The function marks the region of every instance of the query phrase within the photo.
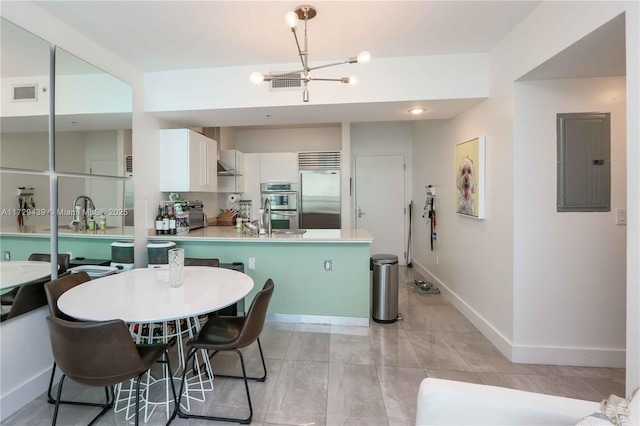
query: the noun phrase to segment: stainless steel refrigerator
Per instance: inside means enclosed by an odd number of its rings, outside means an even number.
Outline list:
[[[300,170],[300,223],[299,225],[301,229],[340,229],[341,225],[340,216],[340,170]]]

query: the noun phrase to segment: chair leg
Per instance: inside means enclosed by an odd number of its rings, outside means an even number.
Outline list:
[[[139,405],[140,399],[140,383],[142,378],[146,372],[147,371],[145,371],[138,376],[136,380],[136,390],[135,411],[135,426],[138,426],[139,422],[139,413],[140,409]]]
[[[264,357],[259,338],[258,337],[257,341],[262,364],[264,373],[262,377],[245,377],[241,376],[227,375],[215,374],[214,377],[227,378],[234,378],[241,379],[245,378],[248,380],[255,380],[259,382],[265,382],[267,375],[267,371]],[[220,351],[214,351],[210,358],[214,358],[212,357]],[[242,355],[241,358],[242,360]]]
[[[109,387],[105,387],[106,396],[106,400],[105,404],[94,403],[90,403],[76,404],[79,405],[87,405],[99,407],[102,407],[102,410],[93,418],[89,424],[89,426],[94,423],[112,407],[114,402],[114,396],[112,388],[111,399],[108,391]],[[56,399],[54,413],[52,422],[52,426],[56,425],[59,408],[60,404],[65,403],[64,401],[61,401],[61,395],[64,382],[66,375],[62,375],[60,381]]]
[[[240,358],[243,375],[242,377],[238,376],[230,376],[234,378],[243,378],[250,412],[248,417],[245,419],[222,417],[195,415],[186,413],[182,411],[180,403],[179,404],[183,392],[186,379],[186,369],[183,375],[179,395],[178,402],[174,411],[167,425],[175,418],[176,413],[178,417],[187,419],[192,418],[206,420],[211,420],[231,422],[235,422],[243,424],[251,424],[253,413],[252,405],[248,383],[248,378],[246,374],[246,370],[242,353],[237,349],[231,349],[238,354]],[[189,350],[185,365],[189,364],[190,359],[199,349],[195,347],[191,347]],[[224,377],[226,376],[216,375],[218,377]]]
[[[51,375],[48,389],[47,394],[47,402],[50,404],[56,404],[58,399],[54,399],[51,393],[52,393],[54,379],[57,366],[56,362],[54,361],[53,367]],[[61,400],[60,403],[62,404],[75,405],[97,407],[103,407],[103,404],[97,403],[78,401],[73,401]],[[105,392],[108,392],[109,387],[105,387]],[[109,398],[107,393],[107,395],[107,401]]]

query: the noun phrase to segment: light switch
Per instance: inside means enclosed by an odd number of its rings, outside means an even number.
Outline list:
[[[625,208],[619,208],[617,209],[616,210],[616,225],[626,225],[627,223],[627,209]]]

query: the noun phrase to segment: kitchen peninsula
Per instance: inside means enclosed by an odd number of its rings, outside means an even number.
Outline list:
[[[133,226],[119,227],[110,227],[106,230],[84,231],[75,231],[61,225],[58,229],[58,253],[71,253],[75,256],[81,256],[86,258],[111,259],[111,243],[120,240],[133,240]],[[0,250],[5,251],[10,251],[12,260],[26,260],[31,253],[47,253],[51,252],[50,243],[50,232],[49,228],[30,226],[3,227],[0,231]]]
[[[311,229],[302,234],[282,234],[262,235],[233,227],[211,226],[191,231],[183,235],[157,235],[151,230],[148,239],[152,241],[174,241],[177,247],[185,248],[185,257],[216,258],[225,263],[244,262],[245,273],[252,277],[257,285],[246,300],[250,301],[268,278],[272,278],[276,285],[269,309],[269,320],[365,326],[369,325],[370,293],[369,264],[371,243],[373,238],[366,230],[337,230]],[[250,269],[249,259],[255,259],[255,269]]]

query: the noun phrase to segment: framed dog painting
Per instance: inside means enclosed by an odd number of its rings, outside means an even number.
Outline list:
[[[484,219],[484,194],[485,190],[484,186],[485,152],[485,137],[482,136],[477,138],[457,144],[455,150],[455,209],[456,213],[474,218],[480,219]]]

